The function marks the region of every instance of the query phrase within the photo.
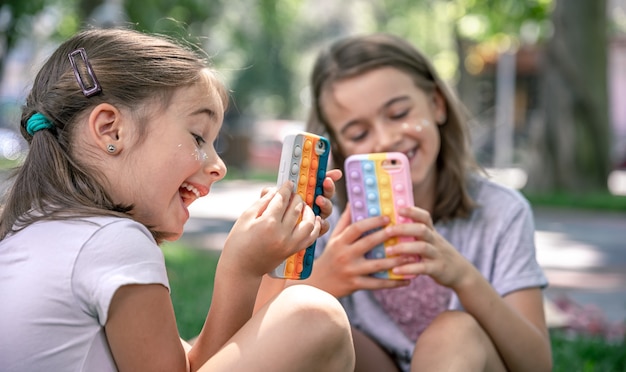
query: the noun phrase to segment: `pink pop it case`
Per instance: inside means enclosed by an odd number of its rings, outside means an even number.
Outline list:
[[[397,214],[397,208],[414,205],[408,158],[403,153],[395,152],[351,155],[347,158],[344,165],[348,199],[350,203],[352,221],[355,222],[365,218],[382,215],[390,217],[390,224],[397,224],[411,222]],[[396,245],[399,241],[414,240],[409,237],[394,237],[376,247],[366,254],[367,258],[385,258],[385,246]],[[403,279],[403,276],[395,274],[390,270],[372,274],[376,277],[391,279]]]

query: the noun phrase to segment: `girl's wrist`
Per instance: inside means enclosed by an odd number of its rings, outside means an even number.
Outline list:
[[[460,297],[463,293],[469,292],[471,293],[478,284],[481,279],[483,279],[479,271],[475,269],[475,267],[468,262],[464,266],[462,273],[458,279],[450,288]]]

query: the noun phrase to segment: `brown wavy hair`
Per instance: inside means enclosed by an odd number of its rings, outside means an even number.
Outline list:
[[[323,92],[335,82],[383,67],[393,67],[410,75],[416,86],[428,94],[440,92],[445,101],[447,113],[445,123],[437,126],[441,139],[441,148],[436,161],[437,173],[436,200],[431,214],[434,221],[468,216],[475,205],[468,192],[468,175],[474,170],[481,170],[472,154],[469,141],[468,116],[465,108],[439,76],[427,57],[407,41],[394,35],[377,33],[377,34],[351,36],[336,41],[318,55],[310,79],[312,95],[312,106],[305,130],[313,133],[328,136],[332,144],[332,160],[336,166],[342,167],[346,157],[336,143],[336,135],[326,119],[320,98]],[[341,209],[346,207],[346,192],[344,180],[337,183],[337,200]]]
[[[86,29],[61,44],[45,63],[37,75],[22,110],[20,128],[23,136],[29,144],[29,151],[23,163],[13,174],[14,182],[7,195],[0,222],[0,239],[41,219],[67,219],[92,216],[117,216],[131,218],[132,205],[120,205],[113,202],[103,186],[102,175],[83,160],[90,155],[78,153],[74,146],[77,126],[90,109],[104,102],[130,109],[138,123],[139,139],[148,131],[149,115],[146,104],[156,102],[165,107],[177,88],[199,83],[206,84],[217,92],[226,108],[228,99],[225,87],[208,67],[208,60],[199,47],[161,35],[151,35],[124,28],[112,29]],[[83,47],[102,89],[100,93],[86,98],[80,88],[67,54]],[[41,113],[53,123],[54,128],[39,131],[31,136],[26,130],[27,121],[34,113]],[[163,234],[148,227],[157,241],[162,241]]]

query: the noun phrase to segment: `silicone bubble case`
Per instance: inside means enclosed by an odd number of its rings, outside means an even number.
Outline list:
[[[414,205],[411,179],[408,158],[403,153],[395,152],[388,153],[379,153],[361,154],[349,156],[345,161],[344,167],[346,175],[345,179],[348,199],[350,203],[352,222],[375,216],[384,215],[390,217],[390,225],[411,222],[411,220],[398,215],[396,209]],[[366,254],[366,258],[386,258],[385,247],[394,245],[401,241],[411,241],[415,239],[408,237],[393,237],[374,248]],[[372,274],[376,277],[390,279],[404,279],[402,275],[395,274],[390,270]]]
[[[326,173],[330,151],[330,143],[326,138],[310,133],[302,132],[286,136],[283,143],[277,185],[281,185],[286,181],[291,179],[294,183],[294,192],[300,195],[305,202],[312,208],[315,215],[320,215],[320,208],[313,203],[317,196],[323,193],[323,183]],[[305,279],[309,277],[312,271],[314,257],[315,241],[311,246],[289,257],[270,273],[271,277],[289,279]]]

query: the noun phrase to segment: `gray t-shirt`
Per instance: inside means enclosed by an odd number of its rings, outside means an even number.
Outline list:
[[[482,177],[472,177],[469,189],[470,195],[478,206],[466,220],[459,218],[445,222],[438,222],[435,226],[436,230],[476,267],[501,296],[526,288],[547,286],[548,282],[536,259],[534,237],[534,222],[530,205],[518,191],[504,187]],[[352,325],[370,336],[388,351],[403,370],[409,370],[414,344],[385,312],[370,290],[362,290],[340,299],[350,319]],[[319,238],[316,247],[316,257],[321,254],[332,231]],[[449,309],[463,310],[456,294],[452,294]],[[340,212],[335,209],[329,219],[331,226],[335,226]]]

